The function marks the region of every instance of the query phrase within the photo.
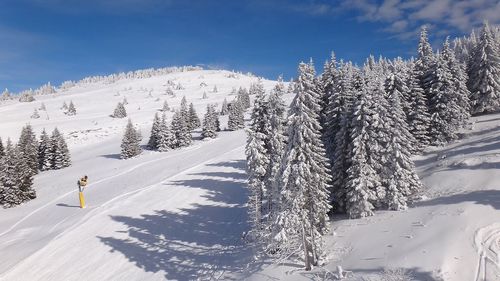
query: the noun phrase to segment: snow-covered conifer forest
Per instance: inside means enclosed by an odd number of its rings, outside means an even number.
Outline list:
[[[500,40],[500,28],[486,24],[462,38],[448,38],[440,45],[431,46],[427,28],[421,30],[415,57],[405,59],[368,56],[363,65],[342,59],[342,54],[332,52],[325,64],[313,59],[298,63],[296,76],[288,83],[278,76],[275,81],[246,73],[189,66],[142,70],[81,79],[13,93],[6,89],[0,96],[0,223],[0,280],[401,280],[500,280]],[[86,208],[79,208],[77,180],[86,175],[90,178],[84,189]]]

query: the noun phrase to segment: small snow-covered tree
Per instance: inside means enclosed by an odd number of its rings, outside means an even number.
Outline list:
[[[42,102],[40,107],[39,110],[46,111],[46,107],[44,103]]]
[[[166,112],[167,112],[171,109],[170,108],[167,101],[165,100],[162,107],[161,111]]]
[[[215,84],[214,87],[212,91],[213,93],[217,93],[218,91],[217,87]]]
[[[65,140],[63,136],[56,127],[52,132],[51,141],[51,150],[49,155],[51,155],[51,169],[61,169],[67,167],[71,165],[70,153]]]
[[[206,92],[204,90],[202,97],[202,99],[208,99],[208,96]]]
[[[129,119],[125,129],[124,135],[122,139],[121,148],[121,153],[120,155],[121,159],[127,159],[141,154],[142,150],[140,145],[141,137],[139,132],[132,123],[131,119]]]
[[[18,143],[19,151],[24,160],[24,161],[31,171],[32,175],[38,174],[38,141],[35,134],[32,129],[31,125],[27,124],[22,130]]]
[[[474,49],[470,59],[468,73],[469,73],[468,88],[471,94],[470,98],[472,106],[472,114],[476,114],[487,113],[497,111],[500,107],[500,51],[498,43],[494,42],[489,25],[485,23],[482,28],[479,41]]]
[[[202,131],[202,138],[204,139],[209,138],[213,138],[217,137],[217,127],[216,120],[218,117],[213,106],[211,105],[207,105],[207,111],[204,117]]]
[[[38,167],[40,171],[50,170],[52,166],[51,164],[51,160],[53,157],[50,152],[51,146],[51,142],[50,138],[46,132],[44,128],[40,136],[40,140],[38,148]]]
[[[64,101],[62,107],[60,108],[64,111],[66,111],[68,109],[68,105],[67,105],[66,101]]]
[[[244,112],[241,103],[238,99],[235,99],[231,104],[229,111],[228,122],[228,130],[232,131],[244,128]]]
[[[241,102],[244,110],[245,110],[251,106],[249,92],[245,89],[247,88],[242,88],[240,87],[238,91],[237,97]],[[258,94],[260,91],[261,93],[260,88],[255,90],[255,94]],[[254,86],[257,88],[260,86]],[[262,92],[264,92],[263,90]]]
[[[228,104],[226,98],[224,98],[224,101],[223,101],[220,113],[222,115],[227,115],[229,110],[228,109]]]
[[[124,103],[119,102],[116,107],[111,117],[116,118],[123,118],[127,117],[127,113],[125,108],[123,104]]]
[[[200,127],[201,125],[200,119],[199,118],[194,107],[193,103],[190,103],[188,113],[188,125],[190,130],[192,130]]]
[[[70,103],[66,112],[64,113],[67,115],[71,116],[76,115],[76,109],[72,101],[70,101]]]
[[[192,140],[192,136],[187,123],[182,114],[180,111],[176,111],[173,116],[171,126],[175,141],[175,147],[181,147],[188,146],[191,144]]]
[[[158,131],[157,142],[157,147],[158,151],[163,152],[167,151],[170,149],[175,147],[175,143],[174,136],[167,121],[166,115],[167,114],[163,113],[160,123],[159,132]]]
[[[150,136],[148,143],[148,148],[154,150],[158,149],[158,140],[161,128],[161,121],[159,116],[158,113],[155,113]]]
[[[40,117],[40,116],[37,109],[35,108],[32,115],[29,117],[32,119],[39,119]]]

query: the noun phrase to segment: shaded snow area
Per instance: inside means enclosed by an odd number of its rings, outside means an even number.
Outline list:
[[[56,125],[64,134],[70,147],[73,164],[69,168],[43,172],[35,176],[36,199],[14,208],[0,209],[0,280],[275,280],[344,280],[383,281],[416,280],[499,281],[500,275],[500,114],[472,118],[473,126],[462,132],[461,139],[445,147],[431,147],[414,159],[425,188],[424,199],[404,211],[378,211],[374,217],[350,220],[340,216],[334,217],[329,234],[324,238],[329,253],[324,265],[306,273],[301,262],[284,261],[278,265],[256,258],[256,252],[243,240],[243,233],[249,230],[246,206],[247,196],[244,147],[245,131],[221,132],[215,140],[199,141],[199,129],[194,134],[195,142],[191,146],[162,153],[145,150],[140,156],[126,160],[119,160],[120,142],[127,119],[114,119],[109,117],[118,102],[128,98],[127,112],[143,134],[143,144],[147,143],[154,113],[161,109],[165,99],[172,108],[178,108],[182,97],[193,103],[200,117],[204,114],[207,104],[216,103],[220,106],[225,97],[229,102],[235,97],[232,88],[248,87],[256,78],[224,71],[191,71],[143,79],[125,80],[110,84],[97,83],[71,89],[66,92],[40,97],[33,103],[9,103],[0,105],[0,138],[17,140],[22,126],[29,121],[38,135],[44,127],[50,132]],[[79,209],[76,180],[85,174],[89,175],[89,184],[85,191],[87,208]],[[65,101],[75,103],[77,115],[68,117],[59,109]],[[169,80],[182,84],[184,90],[174,90],[176,97],[164,95]],[[35,107],[39,107],[43,101],[48,112],[40,111],[41,119],[28,119]],[[264,81],[265,88],[268,92],[276,82]],[[227,119],[221,117],[221,126],[225,128]]]

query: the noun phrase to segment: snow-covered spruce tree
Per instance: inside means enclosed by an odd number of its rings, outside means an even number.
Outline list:
[[[50,170],[52,166],[51,162],[52,162],[53,157],[50,151],[51,147],[51,142],[50,138],[46,132],[44,128],[40,136],[40,141],[38,147],[38,166],[39,170],[43,171]]]
[[[453,84],[451,72],[441,54],[438,54],[432,67],[430,72],[431,74],[429,81],[429,90],[428,94],[429,100],[428,102],[429,106],[430,122],[429,131],[430,143],[434,145],[442,145],[452,140],[456,139],[456,131],[458,127],[456,124],[460,109],[456,103],[456,99],[454,97],[456,94]]]
[[[121,151],[120,158],[123,159],[127,159],[141,154],[142,150],[140,145],[141,137],[139,132],[132,123],[131,119],[129,119],[125,129],[124,135],[122,139],[121,147]]]
[[[414,68],[408,80],[409,90],[409,106],[410,110],[408,116],[408,129],[415,139],[416,141],[414,148],[414,152],[420,152],[431,142],[428,135],[430,123],[430,116],[428,111],[427,100],[425,93],[421,86],[418,72]]]
[[[244,128],[244,116],[243,109],[241,103],[239,99],[235,99],[231,104],[229,111],[228,122],[228,130],[232,131]]]
[[[267,137],[261,133],[251,131],[253,130],[247,130],[247,136],[246,152],[248,179],[248,185],[250,192],[248,203],[248,210],[250,221],[252,228],[252,236],[256,239],[260,238],[263,234],[264,229],[262,222],[263,211],[262,208],[265,185],[265,179],[269,162],[269,156],[265,147],[264,139]]]
[[[202,99],[208,99],[208,96],[206,92],[204,90],[202,97]]]
[[[185,119],[183,117],[181,112],[180,111],[176,111],[173,116],[171,126],[172,132],[174,136],[175,142],[175,147],[181,147],[188,146],[191,144],[192,140],[192,136],[187,123]]]
[[[498,44],[495,44],[489,25],[485,23],[482,28],[480,38],[474,50],[470,59],[468,72],[469,76],[467,85],[471,95],[470,97],[472,109],[472,114],[477,114],[494,112],[500,109],[500,52]]]
[[[120,102],[119,101],[111,117],[116,118],[125,118],[127,115],[126,109],[125,109],[124,105]]]
[[[228,104],[226,98],[224,98],[224,101],[223,101],[220,113],[220,115],[227,115],[228,113]]]
[[[186,98],[184,95],[182,99],[181,98],[180,110],[180,114],[182,118],[187,125],[189,126],[189,117],[190,119],[189,112]]]
[[[336,87],[333,94],[330,98],[329,107],[327,112],[328,116],[327,124],[328,128],[325,132],[329,141],[326,146],[330,148],[328,157],[331,164],[331,172],[332,178],[331,185],[331,203],[334,210],[340,212],[345,211],[345,184],[347,176],[346,172],[350,164],[350,160],[348,157],[348,146],[351,141],[350,136],[350,125],[352,114],[352,104],[357,91],[354,88],[354,72],[356,71],[350,63],[341,63],[339,70],[339,82]]]
[[[64,113],[67,115],[71,116],[76,115],[76,109],[72,101],[70,101],[70,103],[66,112]]]
[[[320,134],[321,127],[318,121],[319,117],[319,94],[314,92],[315,88],[314,82],[315,72],[312,64],[300,63],[299,68],[299,76],[297,80],[297,93],[291,105],[288,120],[288,144],[284,154],[280,176],[281,201],[279,214],[275,222],[281,229],[276,237],[282,244],[280,250],[285,255],[301,250],[306,270],[311,270],[312,266],[317,264],[323,252],[323,248],[321,236],[326,228],[327,214],[330,208],[328,186],[329,178],[328,162],[326,158]]]
[[[33,114],[29,117],[32,119],[39,119],[40,117],[40,116],[37,109],[35,107]]]
[[[420,82],[420,86],[424,91],[426,95],[428,102],[429,100],[429,94],[430,88],[429,81],[431,78],[429,77],[431,68],[434,63],[434,59],[435,59],[433,51],[428,39],[427,29],[428,28],[424,26],[421,31],[418,48],[418,55],[414,66],[414,70],[416,73]]]
[[[22,128],[20,137],[18,143],[19,150],[25,162],[31,171],[32,175],[38,174],[38,141],[35,134],[32,128],[29,124]]]
[[[267,137],[263,139],[266,149],[268,149],[268,144],[269,142],[267,138],[270,135],[270,128],[268,127],[269,123],[267,120],[269,116],[268,115],[268,107],[265,92],[260,90],[255,97],[254,104],[251,115],[251,124],[250,126],[252,131],[257,133],[261,133]]]
[[[165,100],[162,107],[161,111],[166,112],[170,110],[170,108],[168,104],[167,100]]]
[[[160,123],[159,132],[158,131],[157,142],[157,147],[158,151],[163,152],[167,151],[170,149],[174,148],[175,146],[174,136],[167,121],[166,115],[167,114],[163,113]]]
[[[457,110],[454,115],[456,116],[453,121],[454,125],[457,129],[464,126],[467,122],[470,117],[470,98],[469,100],[470,93],[466,85],[467,79],[467,75],[465,71],[465,67],[463,64],[459,63],[455,56],[453,51],[450,47],[449,42],[449,38],[447,38],[444,44],[442,49],[441,56],[448,68],[450,72],[451,76],[451,86],[455,94],[451,96],[453,104],[456,104]]]
[[[352,121],[350,125],[350,138],[352,141],[349,146],[349,154],[348,156],[351,160],[350,167],[346,172],[347,176],[345,190],[346,198],[345,207],[349,218],[359,218],[373,215],[374,205],[371,203],[377,200],[376,192],[380,187],[379,177],[372,165],[373,162],[369,161],[371,157],[370,152],[374,152],[372,147],[368,147],[374,143],[374,131],[378,130],[377,125],[374,121],[375,113],[370,102],[374,102],[369,92],[363,91],[356,102],[353,112]]]
[[[214,108],[212,105],[207,105],[207,111],[204,117],[202,131],[202,137],[203,139],[210,138],[216,138],[217,136],[217,129],[216,118],[218,118]]]
[[[333,145],[331,145],[331,141],[335,138],[331,135],[333,132],[329,130],[328,125],[329,116],[330,102],[334,93],[335,87],[337,86],[339,77],[336,58],[333,51],[331,54],[330,60],[326,61],[324,65],[323,72],[320,79],[322,88],[321,91],[322,96],[321,103],[320,123],[323,129],[322,134],[327,152],[327,155],[331,155],[330,151],[333,149]]]
[[[409,103],[406,102],[408,95],[409,90],[402,76],[401,69],[393,68],[391,74],[387,78],[384,83],[385,93],[388,97],[394,95],[398,95],[401,107],[403,111],[405,118],[399,122],[405,122],[407,127],[407,122],[410,112]],[[411,133],[408,139],[413,152],[417,151],[413,149],[416,148],[417,142]],[[404,103],[401,101],[405,101]]]
[[[159,116],[158,113],[155,113],[150,136],[148,143],[148,148],[152,150],[154,150],[158,149],[158,138],[160,133],[161,127],[161,121]]]
[[[215,84],[214,87],[212,91],[213,93],[217,93],[218,91],[217,87]]]
[[[14,146],[8,138],[5,156],[0,159],[0,180],[1,184],[0,193],[0,203],[7,208],[15,206],[32,199],[36,198],[36,192],[32,189],[33,179],[33,174],[23,158],[18,146]]]
[[[64,138],[57,128],[55,128],[52,133],[51,140],[51,150],[49,155],[51,155],[51,169],[61,169],[67,167],[71,165],[70,153]]]
[[[68,105],[67,105],[66,101],[64,101],[62,107],[60,108],[64,111],[66,111],[68,109]]]
[[[39,110],[46,111],[46,107],[44,103],[42,102],[40,107]]]
[[[262,79],[259,78],[257,81],[257,82],[252,83],[249,88],[248,93],[250,95],[256,95],[260,93],[261,92],[265,92],[263,84]]]
[[[188,117],[189,115],[188,121],[189,129],[192,130],[200,127],[201,125],[200,119],[199,118],[194,107],[193,103],[190,103],[188,113]]]
[[[238,95],[237,96],[238,98],[241,102],[244,110],[245,110],[251,106],[249,92],[245,89],[247,88],[242,88],[240,87],[238,91]],[[256,89],[254,89],[254,94],[258,94],[259,92],[263,92],[263,88],[262,84],[261,86],[255,86]],[[262,88],[259,87],[261,87],[262,86]]]
[[[5,150],[3,144],[3,142],[0,136],[0,158],[4,156],[5,154]]]
[[[267,104],[267,115],[266,121],[268,124],[264,126],[269,129],[269,135],[265,136],[268,142],[267,146],[269,158],[269,163],[266,174],[265,189],[267,192],[267,204],[268,220],[271,224],[275,219],[279,210],[280,197],[280,193],[278,181],[278,176],[280,167],[282,160],[283,151],[285,150],[286,140],[285,134],[286,122],[284,115],[286,110],[286,106],[282,97],[285,93],[284,85],[281,79],[278,79],[278,82],[270,93]],[[271,235],[273,238],[276,233],[272,232]]]
[[[410,157],[411,157],[408,138],[411,135],[406,128],[406,123],[401,121],[405,116],[400,104],[398,95],[393,94],[388,97],[389,104],[388,121],[390,128],[391,137],[386,149],[387,153],[384,163],[385,170],[382,176],[386,191],[385,205],[392,210],[399,210],[406,209],[408,203],[413,201],[422,189],[422,185],[415,171],[414,165]]]

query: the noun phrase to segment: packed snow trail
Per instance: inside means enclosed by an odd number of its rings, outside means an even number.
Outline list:
[[[494,224],[484,227],[480,229],[476,232],[475,241],[475,246],[479,254],[477,273],[476,277],[476,281],[485,281],[494,278],[494,274],[500,274],[500,223],[494,223]]]
[[[43,247],[60,234],[90,218],[95,215],[97,211],[113,205],[143,190],[157,186],[159,182],[185,172],[225,152],[242,146],[245,136],[243,131],[222,133],[220,138],[213,140],[196,142],[194,146],[165,153],[155,153],[154,158],[131,166],[110,176],[95,179],[90,173],[90,182],[85,191],[86,200],[88,205],[86,209],[79,209],[76,185],[77,176],[73,177],[75,181],[67,184],[75,186],[72,190],[47,203],[33,211],[2,233],[0,245],[0,253],[9,255],[10,259],[3,259],[0,263],[0,272],[4,272],[39,249]],[[118,162],[129,162],[121,160],[114,159]]]

